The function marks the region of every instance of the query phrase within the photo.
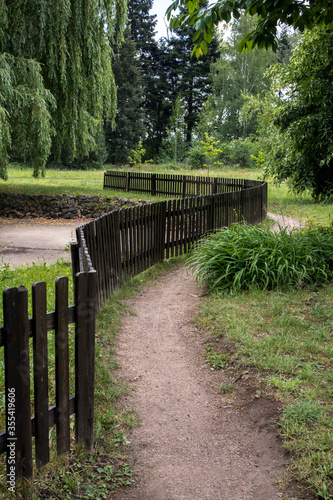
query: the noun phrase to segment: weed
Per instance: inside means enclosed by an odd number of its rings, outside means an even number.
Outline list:
[[[214,351],[215,350],[211,347],[206,346],[205,349],[205,356],[206,360],[211,366],[211,370],[220,369],[224,369],[228,364],[227,354],[220,354]]]
[[[234,390],[234,384],[231,383],[229,384],[220,385],[222,386],[219,388],[219,393],[222,394],[226,395],[228,394],[232,394]]]

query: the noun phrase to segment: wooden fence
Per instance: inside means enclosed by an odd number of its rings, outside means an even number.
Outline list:
[[[49,462],[49,428],[56,425],[57,453],[62,454],[70,449],[70,415],[75,414],[76,442],[86,442],[88,450],[92,450],[93,444],[94,376],[95,321],[96,313],[95,301],[96,293],[96,271],[78,273],[75,277],[75,306],[68,306],[68,277],[57,278],[55,285],[56,306],[54,312],[47,313],[46,284],[42,282],[35,283],[32,287],[32,295],[33,317],[28,319],[28,291],[25,287],[9,288],[3,291],[4,325],[0,330],[0,348],[4,348],[5,378],[6,430],[0,434],[0,454],[7,452],[7,487],[13,491],[16,481],[22,478],[29,480],[33,477],[33,438],[34,436],[35,462],[38,468]],[[48,349],[50,345],[47,333],[54,331],[56,405],[49,408],[48,379]],[[75,324],[75,395],[70,398],[69,385],[69,337],[68,328],[69,324]],[[31,364],[29,344],[31,336],[33,340],[33,358]],[[33,396],[30,392],[33,383]],[[29,366],[33,366],[32,373]]]
[[[207,233],[229,225],[237,221],[245,221],[252,224],[260,222],[266,218],[267,194],[267,182],[249,181],[223,180],[219,188],[228,187],[230,191],[202,196],[194,196],[142,205],[109,213],[77,229],[77,239],[81,250],[82,270],[96,269],[98,277],[98,302],[100,306],[117,289],[128,275],[136,275],[161,260],[186,253],[197,240]],[[138,183],[134,185],[136,189],[151,189],[152,174],[135,173]],[[106,179],[119,179],[119,189],[126,177],[126,172],[112,172],[112,176]],[[214,179],[199,185],[205,189],[212,188],[216,183]],[[171,194],[171,183],[168,189]],[[168,176],[173,178],[182,176]],[[140,184],[144,180],[145,184]]]
[[[7,478],[10,489],[23,477],[30,480],[33,474],[33,441],[34,437],[36,467],[41,467],[49,461],[49,429],[56,424],[57,450],[60,455],[70,449],[70,415],[75,414],[76,442],[86,442],[89,451],[93,448],[94,368],[95,321],[98,309],[122,283],[127,276],[138,274],[161,260],[186,253],[197,240],[209,232],[242,220],[252,223],[260,222],[266,217],[267,187],[266,182],[201,178],[149,174],[116,172],[106,176],[110,187],[121,189],[125,183],[125,188],[166,195],[177,195],[186,197],[155,203],[151,203],[111,212],[82,226],[77,229],[77,243],[72,244],[72,268],[74,279],[74,306],[68,306],[68,278],[58,278],[55,285],[56,301],[55,311],[47,313],[46,286],[43,282],[35,283],[32,288],[33,317],[28,318],[28,290],[23,287],[5,289],[3,294],[4,326],[0,328],[0,349],[4,347],[5,378],[6,431],[0,433],[0,454],[7,452]],[[54,331],[56,405],[49,408],[48,381],[48,345],[48,333]],[[75,323],[75,396],[69,397],[69,336],[68,327]],[[29,338],[33,339],[33,359],[30,363]],[[30,390],[33,382],[33,396]]]
[[[155,196],[160,195],[166,197],[181,197],[198,196],[237,191],[261,185],[263,183],[257,181],[238,179],[231,179],[225,178],[167,174],[158,174],[141,172],[108,171],[104,173],[104,188],[123,190],[127,192],[133,192],[146,193]]]

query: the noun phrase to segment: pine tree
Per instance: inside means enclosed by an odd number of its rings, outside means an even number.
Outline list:
[[[110,122],[106,123],[105,128],[108,156],[106,160],[115,164],[128,162],[128,157],[131,150],[136,148],[139,140],[143,138],[144,132],[144,114],[143,105],[142,76],[135,43],[131,37],[130,27],[125,30],[124,37],[124,41],[115,54],[112,65],[117,89],[117,112],[115,122],[116,125],[113,131]]]
[[[172,84],[175,88],[175,92],[174,101],[179,92],[183,96],[186,112],[185,116],[186,130],[186,139],[189,146],[191,144],[193,132],[198,122],[199,113],[212,90],[212,81],[210,71],[210,66],[217,58],[219,54],[217,40],[214,36],[208,48],[207,54],[198,60],[194,55],[192,57],[193,39],[195,32],[192,26],[173,31],[177,35],[172,37],[168,42],[172,63],[169,78],[173,80]]]
[[[5,176],[7,154],[10,146],[26,160],[34,164],[34,176],[42,172],[50,150],[57,159],[66,154],[71,158],[86,155],[97,147],[96,139],[102,127],[104,114],[114,119],[116,111],[116,89],[111,66],[111,51],[108,40],[113,41],[121,38],[126,18],[127,0],[106,0],[102,3],[97,0],[66,0],[59,2],[39,0],[30,3],[23,0],[1,1],[0,12],[0,150],[2,154],[2,175]]]

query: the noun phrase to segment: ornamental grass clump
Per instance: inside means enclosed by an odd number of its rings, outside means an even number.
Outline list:
[[[312,283],[320,284],[329,281],[333,278],[333,229],[320,226],[310,226],[305,229],[294,230],[290,233],[284,228],[277,232],[272,230],[272,225],[264,226],[252,226],[246,223],[236,223],[228,228],[224,228],[200,241],[190,254],[187,265],[195,272],[198,281],[207,286],[211,291],[232,293],[253,288],[264,290],[275,290]]]

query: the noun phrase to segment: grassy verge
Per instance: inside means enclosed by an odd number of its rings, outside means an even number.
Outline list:
[[[132,471],[126,462],[127,430],[137,424],[139,418],[131,409],[117,405],[117,397],[131,389],[117,382],[116,375],[117,365],[114,349],[115,340],[123,314],[130,311],[123,299],[131,297],[156,278],[179,266],[183,259],[177,258],[162,263],[127,281],[112,297],[99,313],[96,329],[95,404],[95,453],[88,455],[83,446],[74,445],[74,416],[71,417],[72,451],[67,455],[60,457],[55,454],[56,444],[55,428],[50,429],[51,462],[35,474],[33,486],[20,487],[12,498],[51,499],[56,498],[60,500],[66,499],[85,498],[104,499],[119,487],[133,484]],[[5,473],[5,458],[3,454],[0,458],[0,498],[6,499],[10,498],[6,488]],[[51,289],[55,278],[64,272],[64,263],[50,267],[48,277],[43,276],[43,280],[48,280],[48,289]],[[12,286],[22,282],[22,269],[15,269],[10,281]],[[41,276],[44,266],[32,266],[34,276],[31,281]],[[3,388],[3,357],[0,368],[0,387]],[[50,393],[54,391],[52,376],[49,380]],[[52,359],[52,334],[50,340],[50,354]],[[47,303],[52,307],[52,297],[50,296]],[[28,271],[25,266],[23,274],[27,276]],[[71,383],[75,382],[73,373]],[[1,430],[5,426],[1,422]],[[24,284],[28,285],[26,277]],[[2,393],[1,400],[5,397]],[[8,274],[12,271],[7,269]]]
[[[237,377],[234,372],[245,368],[254,367],[265,382],[266,391],[285,404],[278,424],[285,448],[291,452],[290,470],[296,479],[304,482],[321,498],[327,500],[333,498],[333,306],[333,284],[316,290],[309,288],[280,292],[263,292],[257,291],[209,298],[203,303],[197,319],[199,326],[215,337],[224,339],[223,343],[207,348],[206,358],[214,367],[223,357],[224,381],[221,392],[225,393],[227,388],[233,388],[233,382]]]

